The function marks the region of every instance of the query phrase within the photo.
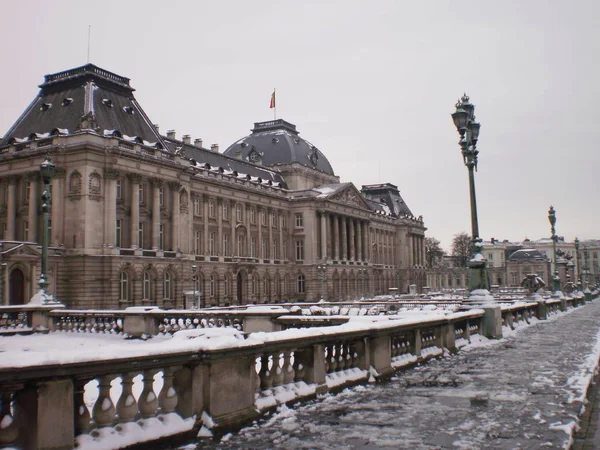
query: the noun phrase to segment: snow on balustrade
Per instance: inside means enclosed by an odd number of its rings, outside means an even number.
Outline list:
[[[203,315],[200,313],[187,313],[173,312],[171,313],[163,312],[164,317],[157,319],[161,321],[157,331],[162,334],[172,334],[182,330],[187,330],[209,328],[218,328],[229,327],[241,331],[243,327],[243,322],[238,318],[223,316],[224,317]],[[158,314],[152,314],[156,317]]]
[[[97,333],[122,334],[124,325],[124,316],[122,311],[86,310],[62,310],[49,313],[53,318],[53,331],[60,331],[86,333]]]

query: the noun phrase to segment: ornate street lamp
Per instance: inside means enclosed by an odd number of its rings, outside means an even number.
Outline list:
[[[584,247],[584,255],[585,265],[584,269],[585,277],[585,288],[587,289],[589,286],[590,273],[589,262],[589,255],[588,248],[585,244]]]
[[[43,227],[42,246],[41,271],[39,285],[42,297],[42,303],[46,303],[53,302],[54,300],[51,295],[47,293],[48,279],[47,259],[49,240],[49,212],[51,200],[50,187],[50,182],[56,171],[56,167],[47,156],[44,162],[40,166],[40,170],[44,186],[44,190],[41,196],[42,202]]]
[[[552,277],[552,292],[554,293],[561,290],[560,280],[557,263],[557,253],[556,246],[557,238],[555,226],[556,224],[556,213],[553,207],[554,206],[550,206],[548,213],[548,218],[551,225],[551,237],[553,245],[553,261],[554,269]]]
[[[477,169],[478,157],[479,152],[476,147],[478,140],[481,125],[475,121],[475,116],[474,114],[475,106],[470,103],[468,95],[464,94],[455,106],[457,110],[451,114],[454,123],[460,136],[459,144],[464,163],[468,170],[469,178],[471,217],[472,251],[472,258],[466,263],[469,270],[469,291],[480,290],[489,290],[490,286],[487,268],[487,262],[480,252],[481,238],[480,240],[479,233],[476,200],[474,172]]]
[[[193,295],[192,309],[196,309],[200,308],[198,296],[198,280],[197,267],[194,263],[192,266]]]
[[[578,238],[576,237],[574,242],[575,246],[575,250],[576,265],[577,273],[575,277],[575,285],[576,283],[578,289],[582,288],[581,287],[581,273],[579,259],[579,252],[580,242]]]
[[[327,266],[326,263],[325,263],[317,265],[317,269],[321,287],[321,299],[324,300],[326,295],[325,290],[325,283]]]

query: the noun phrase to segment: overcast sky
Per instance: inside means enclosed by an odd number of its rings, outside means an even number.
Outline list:
[[[461,158],[457,134],[450,117],[457,99],[465,90],[476,107],[476,117],[481,123],[479,167],[476,179],[481,237],[513,240],[536,239],[550,235],[547,211],[552,204],[557,211],[557,234],[573,239],[600,238],[598,227],[600,213],[598,168],[600,160],[600,1],[580,1],[280,1],[51,1],[1,0],[0,10],[3,20],[0,29],[1,82],[0,129],[2,136],[36,95],[43,76],[87,63],[88,24],[91,28],[91,63],[130,78],[140,104],[163,133],[168,129],[204,139],[205,146],[218,142],[222,150],[248,133],[254,122],[273,119],[269,104],[272,88],[277,87],[277,116],[296,124],[302,136],[323,151],[342,180],[357,185],[385,182],[395,183],[414,214],[424,216],[428,236],[437,237],[448,250],[454,233],[470,230],[468,175]]]

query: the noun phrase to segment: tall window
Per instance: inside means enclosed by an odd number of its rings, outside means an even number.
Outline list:
[[[244,246],[245,236],[240,234],[240,235],[237,236],[237,256],[245,256],[244,251]]]
[[[298,275],[297,280],[297,293],[301,293],[299,294],[305,293],[305,279],[304,275],[300,274],[302,275]]]
[[[116,196],[117,200],[120,200],[122,197],[122,190],[121,179],[117,179],[116,182]]]
[[[196,254],[197,255],[201,253],[201,230],[195,230],[194,233],[194,254]]]
[[[274,241],[272,245],[272,247],[271,252],[272,250],[271,257],[274,259],[279,259],[278,257],[277,246],[277,242]]]
[[[242,209],[242,205],[240,204],[236,204],[236,218],[237,222],[242,222],[243,220]]]
[[[30,181],[26,181],[25,186],[24,199],[24,203],[29,203],[29,200],[31,192],[31,183]]]
[[[228,235],[227,233],[223,233],[222,238],[222,255],[225,256],[229,256],[229,248]]]
[[[295,245],[296,251],[296,260],[304,260],[304,254],[303,241],[301,240],[297,240]]]
[[[164,247],[164,224],[160,224],[159,227],[159,249],[161,249],[161,251]]]
[[[209,289],[210,297],[213,298],[215,297],[215,290],[216,292],[215,285],[215,278],[213,274],[210,275],[209,284]]]
[[[163,285],[163,294],[165,299],[171,299],[172,297],[172,290],[171,292],[172,287],[171,280],[171,276],[169,272],[165,272],[164,274]]]
[[[303,226],[303,215],[302,213],[299,213],[295,214],[295,227],[298,228],[302,228]]]
[[[263,210],[261,211],[260,212],[260,218],[262,226],[267,224],[266,215],[265,211]]]
[[[250,256],[254,258],[256,257],[256,237],[252,236],[251,238],[250,245]]]
[[[225,274],[224,281],[224,295],[225,297],[229,297],[231,294],[231,283],[230,278],[228,274]]]
[[[210,218],[214,218],[215,216],[215,204],[213,200],[210,200],[209,203],[209,216]]]
[[[120,248],[121,246],[122,248],[122,219],[117,219],[116,222],[116,246]]]
[[[222,207],[222,218],[226,220],[228,219],[229,215],[229,210],[228,206],[229,206],[227,202],[223,202]]]
[[[164,205],[164,191],[162,187],[160,187],[159,190],[159,203],[160,207],[163,207]]]
[[[209,252],[211,256],[215,256],[216,254],[216,246],[215,248],[216,240],[216,234],[217,233],[214,232],[210,233],[209,242]]]
[[[285,260],[287,260],[288,257],[287,252],[287,242],[284,241],[283,243],[282,252],[282,258]]]
[[[143,222],[139,222],[138,225],[138,242],[139,248],[144,248],[144,224]]]
[[[255,224],[256,222],[256,212],[255,208],[251,208],[250,211],[250,222],[251,224]]]
[[[124,301],[128,301],[129,282],[127,273],[125,271],[121,271],[120,279],[119,300]]]
[[[271,225],[273,228],[277,228],[277,214],[276,212],[272,212],[271,215]]]
[[[142,299],[145,300],[150,300],[151,298],[151,279],[150,274],[148,271],[144,271],[143,277],[142,292]]]
[[[28,241],[29,235],[29,223],[28,221],[24,221],[23,224],[23,239],[24,241]]]
[[[267,242],[268,241],[264,240],[262,242],[262,250],[261,248],[262,254],[262,259],[267,259]]]
[[[201,216],[200,198],[196,196],[193,199],[193,214],[197,216]]]
[[[281,220],[282,228],[286,229],[285,228],[287,227],[286,216],[284,213],[282,216],[281,214]]]
[[[144,204],[145,203],[144,190],[144,186],[143,184],[139,184],[138,186],[139,202],[140,204]]]

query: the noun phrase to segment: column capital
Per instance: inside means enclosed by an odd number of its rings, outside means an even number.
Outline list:
[[[131,173],[127,174],[127,176],[133,184],[134,183],[139,184],[141,183],[143,178],[141,174],[134,173]]]
[[[150,177],[149,180],[153,187],[161,188],[163,185],[163,180],[157,177]]]
[[[118,169],[112,168],[104,168],[104,177],[107,179],[116,179],[120,178],[120,172]]]
[[[178,192],[181,188],[182,184],[178,181],[169,181],[167,184],[172,190]]]
[[[41,175],[39,171],[37,170],[35,171],[27,172],[24,177],[26,181],[38,181],[41,177]]]

